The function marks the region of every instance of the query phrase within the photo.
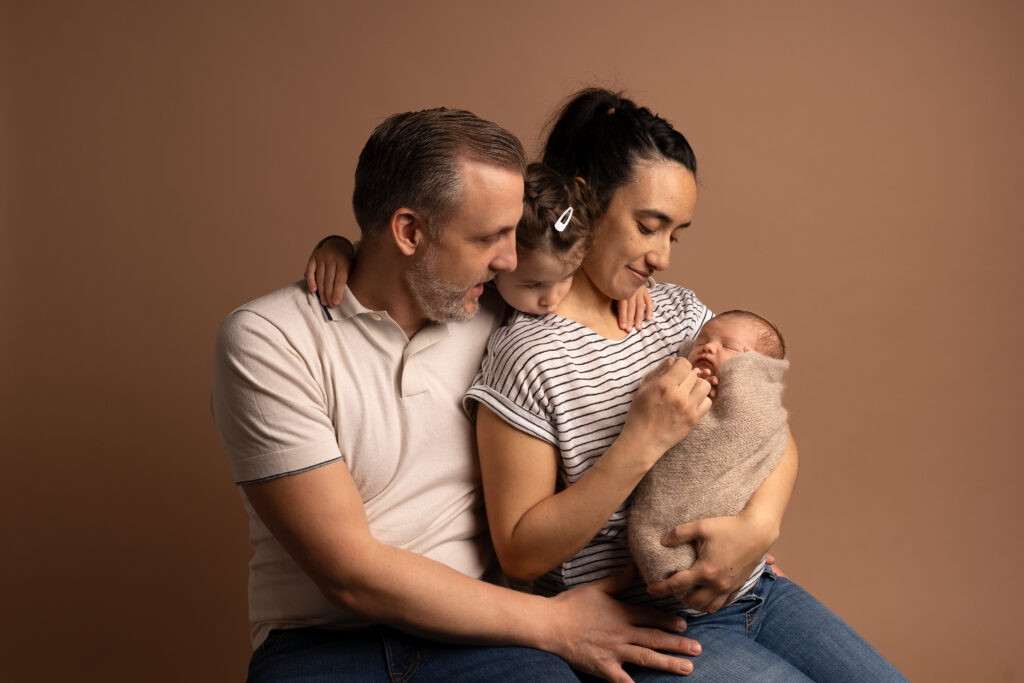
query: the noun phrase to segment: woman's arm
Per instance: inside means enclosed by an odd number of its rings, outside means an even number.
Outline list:
[[[555,495],[559,464],[556,447],[517,430],[480,404],[477,419],[477,433],[487,514],[495,548],[504,571],[514,580],[533,580],[562,563],[583,548],[597,533],[654,463],[670,446],[683,438],[710,408],[709,384],[693,374],[686,359],[670,359],[637,391],[621,434],[580,479]]]
[[[697,560],[689,570],[682,571],[665,580],[649,585],[649,591],[656,595],[674,594],[689,607],[707,612],[714,612],[721,608],[743,584],[779,535],[783,516],[795,484],[798,468],[798,452],[796,444],[787,426],[789,437],[787,448],[779,464],[757,489],[742,512],[735,516],[711,518],[677,526],[661,542],[670,547],[691,541],[696,544]]]

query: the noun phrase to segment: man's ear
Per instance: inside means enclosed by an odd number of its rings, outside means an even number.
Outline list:
[[[413,256],[418,249],[424,246],[428,234],[426,223],[418,213],[410,209],[402,207],[398,209],[392,214],[389,224],[391,235],[402,254],[406,256]]]

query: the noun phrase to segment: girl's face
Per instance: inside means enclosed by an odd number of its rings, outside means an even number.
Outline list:
[[[496,274],[495,281],[498,291],[507,304],[522,312],[535,315],[542,315],[554,312],[571,287],[574,273],[582,260],[582,254],[571,254],[568,259],[563,255],[555,255],[542,250],[527,251],[517,248],[517,257],[518,265],[514,271],[501,271]]]
[[[691,221],[697,194],[694,176],[686,167],[676,162],[661,160],[636,162],[633,181],[615,192],[604,215],[595,224],[594,244],[582,265],[584,272],[598,290],[610,298],[617,300],[627,299],[646,283],[652,274],[668,267],[671,246]]]

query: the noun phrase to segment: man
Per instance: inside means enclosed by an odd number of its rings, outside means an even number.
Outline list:
[[[214,416],[251,520],[250,606],[255,650],[250,666],[251,681],[390,680],[577,680],[567,664],[617,680],[629,680],[620,664],[634,662],[678,673],[690,671],[690,662],[654,650],[696,655],[699,645],[661,630],[682,630],[678,618],[624,606],[593,586],[547,600],[490,584],[497,574],[484,520],[471,424],[461,410],[461,397],[473,378],[488,336],[500,319],[500,303],[484,294],[484,282],[516,265],[514,229],[522,210],[524,155],[519,141],[504,129],[464,111],[437,109],[393,116],[376,129],[359,157],[353,203],[363,239],[341,305],[326,308],[299,282],[241,307],[227,318],[217,339],[212,400]],[[609,592],[624,586],[627,577],[619,577],[602,587]]]

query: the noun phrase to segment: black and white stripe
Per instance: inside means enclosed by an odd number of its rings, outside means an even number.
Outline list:
[[[491,335],[479,377],[467,394],[467,399],[480,401],[516,428],[555,446],[562,455],[558,487],[563,488],[576,481],[608,448],[623,428],[632,397],[644,378],[667,357],[676,355],[682,342],[693,337],[712,314],[690,289],[661,283],[651,290],[655,319],[640,332],[632,331],[624,340],[608,340],[576,322],[553,315],[537,317],[518,313]],[[535,582],[535,591],[548,595],[607,576],[631,562],[626,531],[629,503],[628,499],[610,518],[595,538],[577,555]],[[630,600],[675,611],[684,609],[677,601],[649,596],[638,574],[638,583],[629,590]]]

